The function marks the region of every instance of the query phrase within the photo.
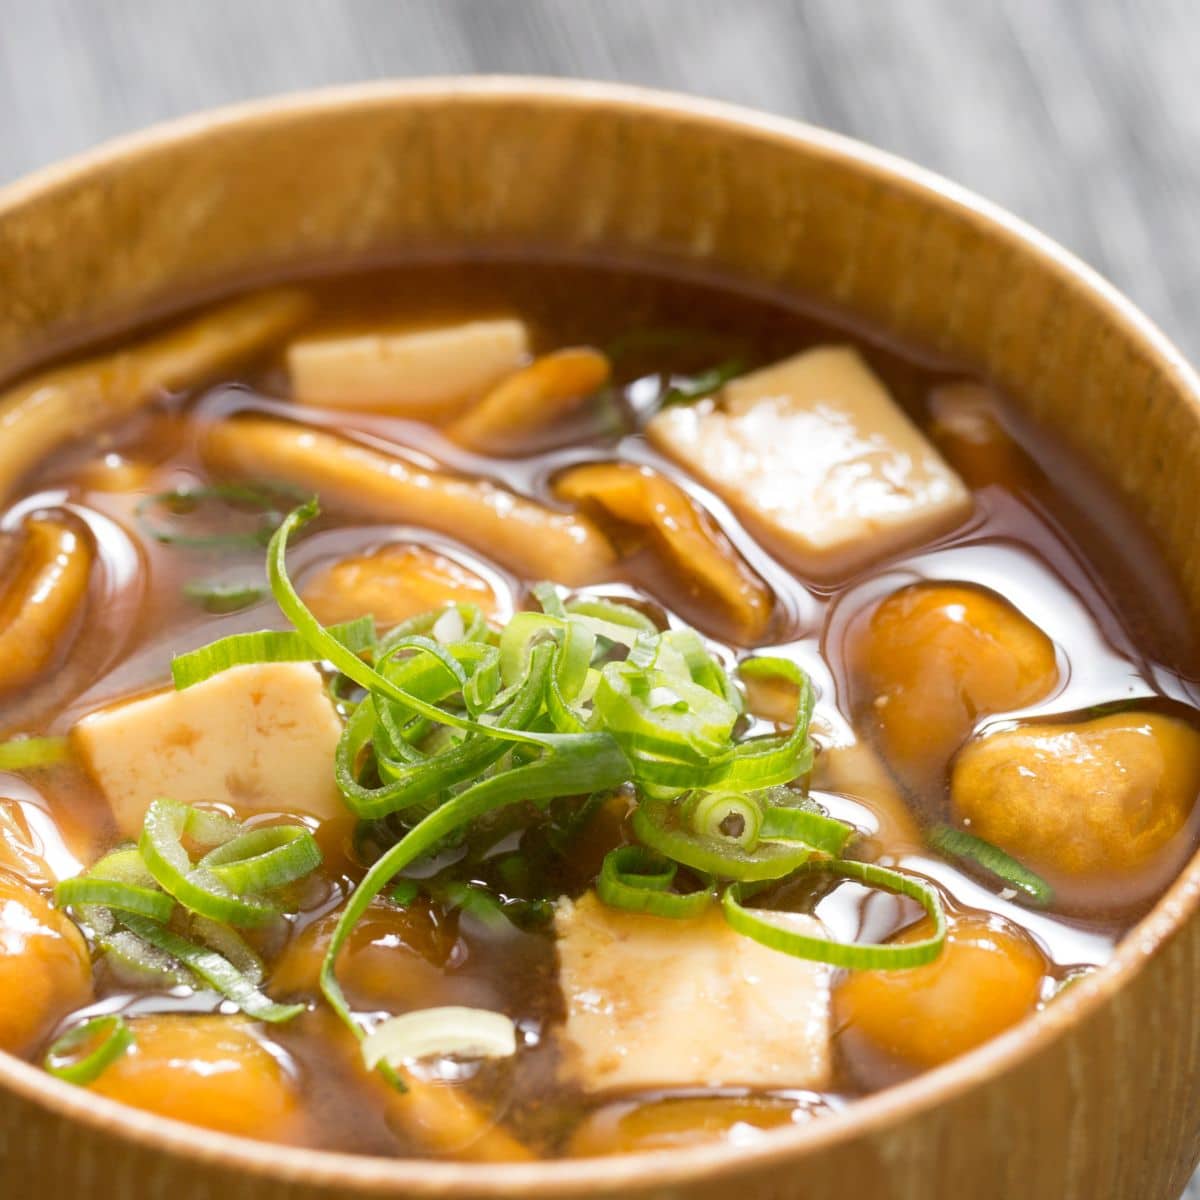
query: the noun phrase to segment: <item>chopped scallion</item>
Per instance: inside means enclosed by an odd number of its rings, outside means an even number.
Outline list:
[[[946,918],[939,895],[932,885],[912,875],[869,863],[827,859],[812,864],[811,869],[856,880],[870,887],[881,888],[904,895],[920,903],[933,924],[933,933],[919,940],[899,943],[843,943],[807,934],[783,924],[767,910],[748,908],[743,905],[737,887],[728,888],[721,899],[725,918],[735,930],[770,948],[798,957],[850,969],[900,969],[916,967],[932,961],[940,954],[946,938]]]
[[[697,833],[690,820],[688,802],[643,800],[633,815],[632,825],[635,836],[644,844],[693,870],[722,879],[749,882],[782,879],[802,867],[818,852],[809,844],[759,842],[750,850],[734,839],[712,837]]]
[[[70,1029],[58,1038],[49,1048],[43,1060],[45,1070],[58,1078],[77,1085],[86,1085],[98,1078],[106,1068],[126,1053],[136,1043],[133,1031],[121,1015],[110,1014],[93,1017]]]
[[[176,905],[171,896],[158,889],[98,876],[93,874],[63,880],[55,887],[55,899],[59,906],[77,908],[92,905],[138,914],[160,923],[169,921]]]
[[[257,982],[240,970],[226,957],[210,947],[199,945],[165,927],[141,917],[126,915],[124,922],[130,931],[149,945],[179,961],[201,981],[229,1000],[250,1017],[270,1023],[282,1023],[304,1012],[304,1004],[282,1005],[271,1000],[259,990]]]
[[[434,1057],[471,1059],[511,1057],[517,1050],[516,1025],[504,1014],[488,1010],[456,1006],[447,1006],[414,1011],[385,1020],[363,1040],[361,1048],[366,1067],[372,1070],[382,1062],[396,1069],[410,1062]]]
[[[226,614],[236,612],[257,603],[267,595],[267,590],[263,585],[203,580],[193,580],[184,585],[183,591],[186,598],[213,614]]]
[[[676,863],[642,846],[630,845],[611,850],[605,857],[596,886],[600,899],[612,907],[675,919],[688,919],[700,915],[713,901],[715,893],[711,883],[697,891],[681,893],[670,890],[676,875]]]
[[[856,831],[850,826],[811,808],[772,803],[765,808],[759,835],[762,841],[791,844],[805,844],[833,857],[840,856]]]
[[[208,871],[233,892],[260,894],[283,886],[307,875],[322,863],[321,852],[312,834],[300,826],[267,826],[244,832],[210,851],[199,861],[199,869]]]
[[[287,485],[239,483],[217,483],[205,486],[183,487],[145,497],[136,507],[135,514],[145,533],[156,541],[188,549],[223,549],[252,548],[265,545],[281,522],[289,507],[304,497],[303,493]],[[240,513],[242,528],[230,529]]]
[[[690,801],[689,823],[694,834],[710,841],[735,845],[750,854],[757,847],[764,816],[762,806],[747,793],[718,791],[707,793],[697,793]]]
[[[663,393],[659,407],[664,408],[682,404],[693,403],[718,391],[728,382],[745,371],[747,363],[740,357],[732,357],[694,376],[672,376],[669,387]]]
[[[220,847],[237,838],[241,829],[235,822],[170,799],[157,799],[148,808],[138,846],[142,860],[160,887],[186,908],[211,919],[245,927],[261,926],[276,917],[279,911],[273,904],[256,896],[245,894],[228,885],[205,863],[193,864],[183,844],[185,837],[203,846]]]
[[[70,757],[69,743],[65,737],[29,737],[14,739],[0,744],[0,769],[13,771],[40,768],[68,761]]]
[[[1015,891],[1023,898],[1037,907],[1045,907],[1053,902],[1053,890],[1047,882],[997,846],[965,831],[944,825],[939,825],[930,830],[928,837],[931,845],[943,854],[971,862]]]
[[[114,850],[83,875],[57,884],[56,904],[76,910],[113,968],[123,978],[143,985],[165,987],[198,982],[218,991],[249,1015],[267,1021],[284,1021],[304,1010],[302,1005],[278,1005],[258,990],[265,975],[262,962],[231,925],[261,925],[282,911],[268,894],[309,874],[322,862],[319,849],[309,830],[297,825],[274,825],[250,829],[218,812],[201,809],[160,798],[149,805],[138,846]],[[184,840],[208,850],[197,864],[192,863]],[[195,941],[177,931],[184,916]]]
[[[265,663],[318,661],[321,657],[303,637],[293,631],[257,631],[232,635],[185,654],[175,657],[172,662],[172,677],[176,690],[183,690],[232,667]],[[377,644],[374,623],[369,616],[331,627],[328,632],[331,639],[353,656],[371,649]]]

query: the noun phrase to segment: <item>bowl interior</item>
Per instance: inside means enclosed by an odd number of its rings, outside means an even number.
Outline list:
[[[231,286],[325,263],[445,250],[596,252],[679,263],[801,295],[855,316],[891,336],[962,362],[1008,389],[1025,410],[1089,458],[1154,532],[1195,616],[1200,613],[1200,546],[1190,481],[1200,475],[1200,383],[1163,339],[1121,298],[1062,251],[1001,213],[932,177],[830,134],[712,104],[604,85],[477,79],[356,88],[257,104],[167,126],[42,173],[0,195],[0,377],[134,316],[165,310]],[[234,1196],[241,1176],[289,1177],[302,1196],[392,1191],[468,1196],[597,1194],[685,1185],[696,1196],[840,1144],[885,1155],[917,1118],[944,1131],[1005,1076],[1029,1087],[1033,1059],[1062,1068],[1065,1042],[1095,1035],[1104,1005],[1138,1004],[1132,982],[1193,913],[1200,874],[1195,861],[1107,968],[1041,1017],[952,1065],[856,1105],[842,1116],[778,1134],[749,1150],[699,1149],[653,1158],[498,1168],[380,1162],[252,1145],[114,1109],[0,1054],[0,1089],[22,1098],[29,1112],[64,1114],[77,1123],[79,1152],[103,1164],[112,1129],[142,1148],[144,1170],[163,1149],[228,1167]]]

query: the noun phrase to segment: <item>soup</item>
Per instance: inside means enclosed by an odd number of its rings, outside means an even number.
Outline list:
[[[954,366],[819,319],[787,299],[654,270],[535,260],[414,263],[258,290],[142,330],[11,386],[0,402],[4,569],[0,621],[0,1046],[95,1094],[206,1127],[261,1139],[369,1154],[507,1161],[752,1140],[948,1061],[1033,1015],[1106,959],[1195,849],[1200,746],[1193,705],[1194,645],[1184,605],[1147,535],[1090,472],[992,389]]]

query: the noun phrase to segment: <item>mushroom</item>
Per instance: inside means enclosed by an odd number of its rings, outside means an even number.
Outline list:
[[[11,495],[18,482],[49,453],[68,441],[92,433],[135,412],[159,393],[193,386],[238,361],[259,352],[303,319],[311,304],[305,292],[289,288],[259,292],[216,306],[155,336],[95,358],[38,373],[0,394],[0,501]]]
[[[598,581],[612,562],[612,550],[603,533],[584,516],[556,511],[487,481],[423,467],[340,436],[288,422],[263,418],[239,418],[216,423],[203,438],[202,454],[212,470],[242,478],[267,478],[315,491],[328,506],[372,519],[414,524],[461,539],[525,576],[551,578],[570,587]]]
[[[93,554],[90,542],[66,523],[49,519],[27,520],[17,551],[8,586],[0,594],[0,695],[32,682],[51,665],[75,633],[75,621],[86,598]]]

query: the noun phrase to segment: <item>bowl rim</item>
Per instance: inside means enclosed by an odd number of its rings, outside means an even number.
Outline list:
[[[925,1112],[1026,1061],[1118,994],[1200,907],[1200,854],[1198,850],[1158,902],[1119,943],[1110,962],[1082,980],[1057,1002],[971,1052],[901,1084],[853,1101],[846,1109],[803,1125],[773,1130],[747,1146],[708,1145],[597,1158],[485,1164],[375,1157],[264,1142],[211,1131],[124,1106],[49,1076],[38,1068],[0,1050],[0,1089],[103,1133],[181,1158],[209,1162],[263,1179],[345,1187],[366,1195],[446,1196],[456,1189],[494,1197],[584,1196],[647,1184],[669,1187],[787,1163],[882,1130],[895,1120]],[[1110,283],[1061,245],[1002,208],[927,169],[842,134],[732,103],[622,83],[517,75],[435,76],[306,89],[203,110],[117,137],[0,186],[0,223],[10,212],[124,162],[210,137],[232,127],[258,126],[346,109],[429,104],[532,102],[563,109],[597,107],[637,112],[649,119],[672,119],[702,124],[737,137],[766,139],[886,182],[925,204],[949,209],[1084,294],[1170,377],[1200,424],[1200,378],[1156,325]]]

